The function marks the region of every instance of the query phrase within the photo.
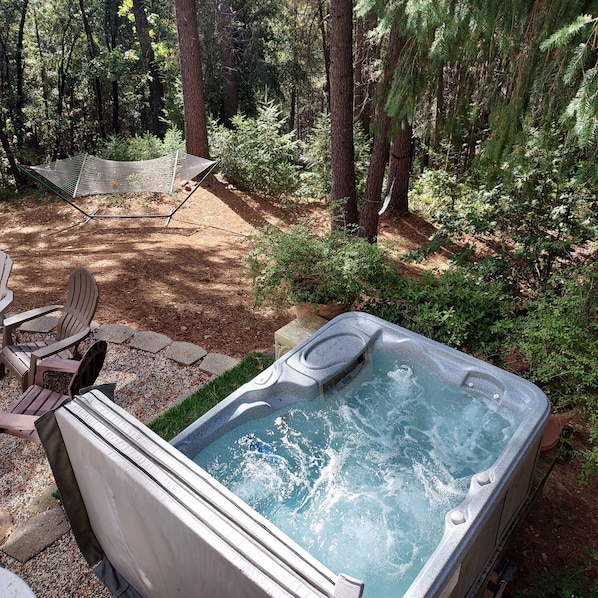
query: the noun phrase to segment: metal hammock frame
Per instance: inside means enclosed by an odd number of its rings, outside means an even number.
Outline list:
[[[124,219],[129,218],[166,218],[165,228],[176,212],[184,205],[216,167],[217,162],[178,151],[160,158],[136,161],[119,161],[107,160],[88,154],[83,154],[37,166],[18,165],[19,170],[29,176],[39,184],[55,194],[85,216],[84,224],[96,218]],[[184,199],[167,213],[153,214],[123,214],[119,215],[90,213],[74,202],[76,198],[90,195],[124,193],[155,192],[172,195],[177,180],[193,182],[194,186]],[[202,175],[198,181],[193,179]]]

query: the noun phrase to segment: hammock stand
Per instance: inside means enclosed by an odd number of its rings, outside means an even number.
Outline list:
[[[87,154],[80,155],[37,166],[18,165],[19,170],[32,178],[39,184],[55,194],[85,216],[86,220],[81,225],[85,224],[95,218],[123,219],[128,218],[166,218],[165,228],[175,213],[185,204],[203,182],[213,171],[217,162],[177,151],[161,158],[136,161],[120,161],[106,160]],[[176,184],[185,181],[192,182],[194,186],[183,200],[168,213],[158,214],[124,214],[118,215],[89,213],[74,202],[76,198],[90,195],[101,194],[153,192],[172,194]],[[200,180],[193,180],[200,176]]]

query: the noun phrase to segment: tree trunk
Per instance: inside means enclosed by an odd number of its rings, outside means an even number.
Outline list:
[[[107,138],[104,120],[103,109],[103,103],[102,84],[99,77],[95,76],[93,79],[93,86],[96,103],[96,109],[100,135],[103,139]],[[87,40],[88,48],[88,52],[91,60],[95,59],[99,54],[99,50],[95,41],[91,27],[85,11],[83,0],[79,0],[79,5],[82,17],[83,24]]]
[[[233,34],[232,27],[234,12],[231,0],[221,0],[218,4],[218,41],[222,66],[223,106],[223,119],[225,126],[230,127],[232,117],[238,112],[238,94],[237,71],[236,61],[233,40]]]
[[[379,220],[379,212],[381,205],[381,195],[383,180],[389,152],[388,129],[390,120],[388,116],[382,116],[377,119],[382,126],[380,131],[375,134],[370,163],[359,223],[359,236],[367,238],[370,243],[376,243]]]
[[[118,45],[118,39],[121,22],[121,18],[118,13],[119,5],[119,0],[106,0],[104,11],[104,28],[106,40],[106,45],[109,51],[114,51]],[[115,76],[111,83],[111,99],[112,103],[111,126],[112,128],[110,132],[118,135],[120,131],[120,107],[119,84],[118,80]]]
[[[39,31],[39,24],[37,14],[34,6],[33,13],[33,17],[35,37],[40,68],[40,73],[44,111],[46,122],[50,123],[49,94],[49,87],[46,68],[45,66],[44,53],[41,39]]]
[[[327,111],[330,112],[330,45],[326,33],[326,20],[323,7],[324,0],[322,0],[318,3],[319,19],[320,31],[322,39],[322,47],[325,72],[325,83],[324,92]]]
[[[352,23],[352,0],[330,0],[330,104],[331,126],[331,182],[332,228],[340,228],[357,223],[357,201],[355,179],[354,155],[353,116]]]
[[[21,147],[24,141],[23,135],[24,119],[24,69],[23,60],[24,38],[25,26],[28,4],[28,0],[24,0],[22,6],[18,32],[17,45],[15,51],[16,81],[16,91],[14,121],[14,129],[16,134],[18,147]]]
[[[392,187],[390,206],[389,207],[392,213],[399,214],[409,212],[408,194],[409,182],[411,171],[413,152],[412,127],[406,116],[402,120],[400,129],[394,138],[391,153],[389,165],[389,183]]]
[[[179,43],[180,65],[183,96],[186,147],[188,153],[209,159],[209,154],[201,57],[201,50],[195,0],[175,0],[175,7],[177,30]]]
[[[142,61],[147,73],[149,94],[149,126],[150,132],[158,136],[162,136],[164,125],[161,119],[164,106],[164,87],[161,74],[155,60],[150,33],[150,26],[147,18],[146,11],[145,0],[132,0],[132,4],[138,40],[140,44]]]
[[[55,144],[52,155],[52,160],[56,160],[60,154],[71,153],[68,151],[64,152],[64,147],[72,146],[73,142],[73,138],[70,134],[70,139],[64,134],[68,129],[62,124],[63,120],[62,115],[69,112],[67,100],[69,88],[68,83],[71,76],[71,69],[73,54],[76,48],[76,37],[72,40],[67,40],[67,33],[71,27],[71,23],[74,18],[74,12],[68,18],[64,25],[61,37],[60,52],[60,60],[57,72],[58,78],[56,88],[57,88],[56,109],[57,116],[56,125]],[[73,87],[70,88],[71,100],[73,96]]]
[[[381,195],[385,169],[388,162],[389,142],[389,135],[391,120],[386,110],[385,104],[396,65],[405,41],[399,34],[398,27],[395,23],[391,31],[383,76],[378,85],[374,128],[375,132],[374,140],[360,220],[359,225],[359,235],[367,239],[372,243],[376,241],[379,221],[379,212],[382,201]]]
[[[18,186],[24,183],[23,177],[20,172],[17,166],[17,162],[12,151],[9,140],[6,133],[2,119],[0,119],[0,144],[8,161],[10,173],[12,174]]]
[[[441,124],[443,119],[444,107],[444,67],[441,67],[438,73],[436,103],[434,126],[434,132],[432,142],[432,148],[435,153],[439,152],[441,131]]]

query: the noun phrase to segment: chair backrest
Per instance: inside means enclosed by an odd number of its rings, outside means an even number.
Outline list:
[[[56,329],[56,340],[61,340],[78,333],[89,327],[98,305],[99,291],[96,280],[87,268],[79,267],[73,271],[69,277],[67,297]]]
[[[100,340],[93,343],[87,350],[82,357],[77,372],[73,375],[68,388],[68,395],[72,397],[79,393],[79,390],[93,384],[98,376],[105,360],[107,349],[107,341]]]
[[[10,276],[10,272],[12,268],[12,258],[7,254],[3,252],[5,251],[0,251],[0,298],[3,292],[8,288],[8,277]]]
[[[4,318],[4,311],[12,301],[12,292],[8,288],[8,280],[13,264],[13,260],[4,252],[0,251],[0,327],[1,329]],[[11,298],[4,302],[1,300],[8,298],[9,294]]]
[[[8,280],[13,264],[13,260],[4,252],[0,251],[0,299],[8,289]]]

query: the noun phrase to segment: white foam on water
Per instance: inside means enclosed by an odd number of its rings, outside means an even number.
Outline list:
[[[372,378],[364,381],[362,373],[343,390],[334,390],[308,403],[301,403],[271,417],[243,424],[206,448],[195,458],[199,464],[335,572],[345,572],[366,582],[365,596],[373,598],[402,595],[436,547],[443,534],[445,512],[458,506],[466,495],[472,474],[487,469],[497,458],[516,427],[498,412],[491,400],[449,387],[413,364],[393,363],[388,371],[374,371]]]

